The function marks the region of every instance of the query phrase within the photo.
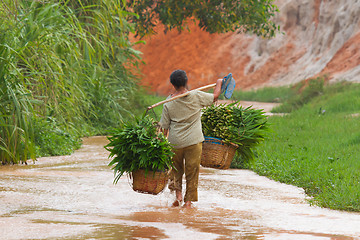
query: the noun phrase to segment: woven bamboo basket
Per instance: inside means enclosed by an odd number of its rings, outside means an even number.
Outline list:
[[[236,149],[239,147],[235,144],[228,144],[223,142],[220,138],[206,137],[205,136],[205,141],[203,143],[202,151],[201,164],[204,168],[205,167],[220,169],[228,169],[230,166],[233,159],[235,155]]]
[[[168,180],[168,171],[155,171],[157,172],[150,171],[146,172],[145,170],[139,170],[132,172],[132,174],[131,175],[133,179],[133,190],[142,193],[146,193],[156,195],[162,191],[164,191],[163,190],[167,184]]]

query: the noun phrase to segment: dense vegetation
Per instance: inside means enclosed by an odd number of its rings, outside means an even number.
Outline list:
[[[319,78],[307,83],[303,82],[296,86],[287,87],[292,92],[301,84],[302,90],[288,99],[285,104],[276,110],[285,109],[290,113],[286,115],[269,117],[272,133],[269,138],[257,148],[257,159],[248,165],[244,164],[239,157],[232,167],[247,167],[260,174],[282,182],[292,184],[303,188],[310,197],[310,202],[320,206],[335,209],[353,211],[360,211],[360,170],[360,164],[358,160],[360,156],[360,125],[359,121],[360,105],[360,85],[343,82],[335,84],[324,84],[323,79]],[[281,98],[281,95],[274,95],[273,98]]]
[[[5,163],[24,161],[30,157],[34,158],[36,154],[65,154],[70,151],[52,152],[54,150],[45,151],[47,147],[68,149],[72,152],[73,146],[78,146],[76,138],[80,136],[102,132],[109,126],[115,125],[117,121],[125,116],[127,111],[123,96],[132,91],[135,84],[132,70],[137,63],[138,53],[133,50],[127,34],[134,29],[124,20],[127,12],[111,1],[103,0],[96,5],[82,6],[78,1],[3,1],[0,10],[1,19],[0,28],[0,123],[1,143],[0,162]],[[61,143],[57,146],[59,138]]]

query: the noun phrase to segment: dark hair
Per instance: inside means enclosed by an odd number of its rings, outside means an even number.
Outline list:
[[[176,70],[172,72],[170,76],[170,81],[173,86],[177,89],[181,87],[185,87],[187,84],[188,79],[185,71],[181,70]]]

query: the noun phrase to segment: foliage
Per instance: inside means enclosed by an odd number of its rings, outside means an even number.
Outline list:
[[[231,163],[230,168],[233,169],[249,169],[252,162],[241,154],[238,153],[240,152],[236,152],[234,157]],[[258,156],[256,148],[253,148],[252,150],[254,158],[255,160]]]
[[[140,117],[143,115],[145,109],[153,104],[164,100],[165,99],[163,96],[159,96],[155,94],[150,94],[143,88],[138,88],[134,93],[129,100],[133,109],[132,112],[135,116]],[[154,118],[154,120],[159,121],[162,113],[163,105],[154,108],[148,111],[148,114]]]
[[[125,173],[130,173],[139,169],[145,169],[146,171],[153,171],[169,169],[172,165],[172,157],[174,154],[171,146],[163,134],[159,132],[153,119],[146,115],[145,117],[137,119],[133,122],[127,122],[114,133],[112,137],[109,137],[110,143],[104,147],[110,152],[109,158],[114,157],[109,166],[115,165],[113,168],[115,176],[114,183],[117,183],[121,176]]]
[[[48,119],[34,119],[33,127],[34,129],[34,136],[36,148],[36,157],[68,155],[72,153],[74,149],[78,149],[81,145],[81,141],[79,137],[75,133],[66,131],[64,127],[60,127],[56,121],[57,120],[49,117]]]
[[[26,162],[26,159],[35,157],[34,143],[32,134],[33,130],[29,123],[32,113],[32,106],[27,96],[28,94],[26,90],[19,84],[1,81],[9,75],[8,69],[4,69],[3,61],[8,59],[0,59],[0,66],[2,66],[0,73],[0,160],[1,164],[17,163],[22,162]]]
[[[276,6],[273,4],[273,0],[247,0],[225,1],[211,0],[213,1],[191,0],[164,0],[160,1],[152,0],[131,0],[129,5],[133,12],[138,14],[131,16],[131,20],[136,23],[137,33],[142,36],[154,33],[154,28],[159,22],[164,25],[166,30],[174,28],[182,30],[188,21],[193,20],[198,23],[199,27],[211,33],[220,33],[232,31],[236,31],[244,33],[253,33],[259,36],[269,37],[273,37],[279,28],[271,19],[278,10]]]
[[[260,174],[282,182],[292,184],[303,188],[310,197],[309,201],[320,206],[334,209],[352,211],[360,211],[360,204],[358,200],[360,196],[359,172],[360,166],[360,152],[359,115],[351,115],[360,113],[360,84],[338,83],[331,85],[327,85],[324,89],[324,93],[314,98],[306,104],[290,114],[282,117],[276,116],[270,117],[269,121],[274,131],[269,140],[257,148],[258,157],[251,165],[251,169]]]
[[[0,23],[0,96],[1,102],[0,117],[1,147],[0,154],[2,163],[17,163],[20,159],[24,161],[29,157],[34,157],[34,138],[32,126],[30,119],[56,119],[58,126],[66,127],[65,131],[84,135],[93,133],[95,128],[97,133],[105,132],[109,127],[114,126],[121,120],[131,115],[126,96],[132,94],[136,85],[135,73],[139,59],[139,53],[131,48],[134,44],[130,42],[129,33],[133,32],[133,26],[125,20],[127,13],[122,1],[112,0],[92,1],[32,1],[24,0],[14,1],[4,0],[0,6],[0,15],[3,19]]]
[[[208,107],[204,110],[201,119],[203,132],[205,136],[221,138],[225,143],[233,143],[239,145],[237,152],[241,157],[247,161],[254,159],[254,155],[253,148],[265,139],[266,134],[269,129],[268,128],[267,119],[262,110],[254,109],[250,107],[244,108],[237,102],[228,105],[222,104],[217,106],[215,105]]]

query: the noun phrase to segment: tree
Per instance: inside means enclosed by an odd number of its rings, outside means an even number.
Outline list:
[[[201,29],[211,33],[237,32],[242,33],[251,33],[265,37],[273,37],[280,28],[271,19],[278,10],[278,9],[273,3],[274,0],[237,0],[233,1],[227,0],[136,0],[129,0],[129,10],[137,14],[137,16],[131,16],[131,21],[136,23],[136,27],[137,35],[143,36],[155,33],[154,27],[160,23],[165,26],[165,31],[175,28],[181,30],[187,26],[188,21],[195,21]]]

